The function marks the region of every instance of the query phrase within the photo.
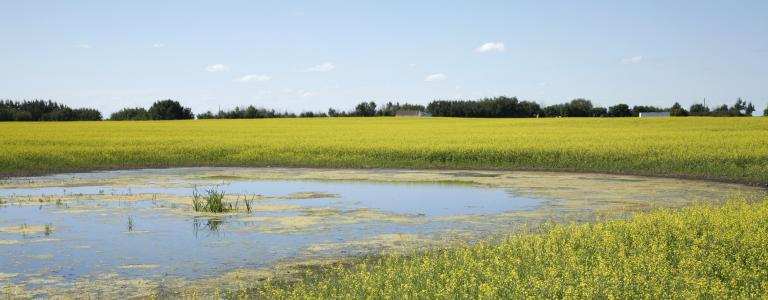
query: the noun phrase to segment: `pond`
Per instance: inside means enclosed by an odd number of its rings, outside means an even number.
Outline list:
[[[701,181],[594,174],[532,172],[375,170],[247,168],[182,168],[63,174],[31,178],[14,178],[0,182],[0,294],[28,297],[43,297],[71,293],[113,296],[135,295],[164,288],[182,289],[191,282],[209,282],[217,287],[223,275],[248,280],[266,274],[254,270],[269,270],[288,263],[392,252],[405,252],[502,236],[542,222],[592,221],[597,216],[626,216],[631,213],[663,207],[677,208],[701,201],[722,201],[735,194],[760,195],[762,190],[745,186]],[[192,206],[193,193],[203,193],[210,190],[224,192],[224,199],[233,209],[223,213],[195,212]]]

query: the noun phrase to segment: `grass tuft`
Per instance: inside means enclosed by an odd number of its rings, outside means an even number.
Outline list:
[[[235,209],[231,203],[227,203],[223,200],[225,195],[224,191],[220,191],[216,189],[205,189],[202,193],[198,191],[196,186],[193,191],[193,209],[197,212],[203,212],[222,213],[231,211]]]

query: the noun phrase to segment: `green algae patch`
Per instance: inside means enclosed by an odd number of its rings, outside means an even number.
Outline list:
[[[256,205],[251,208],[251,211],[257,212],[278,211],[300,210],[303,207],[298,205],[282,204],[265,204],[261,205]]]
[[[246,227],[242,230],[254,230],[269,233],[292,233],[316,231],[324,231],[338,229],[338,226],[343,225],[366,223],[418,224],[424,224],[429,220],[418,215],[397,214],[378,210],[363,208],[345,210],[333,208],[305,208],[300,211],[300,215],[278,216],[250,216],[236,219],[241,222],[252,223],[259,223],[254,225]]]
[[[317,192],[297,192],[286,196],[281,197],[277,197],[265,198],[268,199],[278,199],[291,200],[310,199],[333,198],[337,198],[340,196],[337,194]]]
[[[156,264],[128,264],[124,265],[120,265],[119,268],[122,269],[155,269],[160,267],[160,265]]]
[[[38,255],[29,255],[25,257],[28,258],[36,260],[51,260],[55,257],[51,254],[42,254]]]
[[[23,236],[32,235],[36,235],[43,234],[52,230],[52,226],[48,225],[31,225],[23,224],[16,226],[10,226],[0,227],[0,233],[4,234],[8,234],[25,235]]]

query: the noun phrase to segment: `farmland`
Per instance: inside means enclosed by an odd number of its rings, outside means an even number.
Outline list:
[[[0,181],[0,243],[6,251],[0,265],[12,269],[38,259],[47,259],[77,276],[63,280],[48,271],[0,273],[6,278],[0,296],[26,298],[59,295],[119,298],[130,296],[202,298],[333,299],[381,298],[400,299],[441,298],[765,298],[768,281],[766,253],[768,207],[764,189],[736,184],[635,176],[631,174],[708,179],[764,186],[768,181],[768,118],[616,118],[480,119],[382,118],[342,118],[93,122],[0,122],[0,175],[8,177],[82,171],[163,168],[169,169],[72,174],[32,178],[10,178]],[[273,269],[234,269],[225,261],[261,262]],[[146,243],[169,243],[139,256],[124,255],[118,251],[137,251]],[[283,270],[279,259],[291,260],[307,259],[307,264]],[[575,171],[630,174],[619,175],[545,172],[518,172],[514,170]],[[84,254],[101,263],[81,264],[66,258]],[[101,236],[90,233],[91,221],[100,223]],[[325,255],[331,262],[312,262],[313,255]],[[57,283],[42,288],[33,284],[41,280]],[[175,169],[194,166],[247,167]],[[170,271],[177,277],[157,279]],[[25,257],[30,248],[40,254]],[[211,247],[226,241],[227,248]],[[289,256],[299,250],[303,256]]]
[[[8,176],[73,171],[157,167],[202,166],[290,166],[368,168],[442,168],[571,170],[693,177],[765,184],[768,180],[768,118],[689,118],[643,119],[618,118],[602,119],[463,119],[441,118],[406,119],[400,118],[332,118],[321,119],[211,120],[123,122],[45,122],[25,123],[13,122],[0,124],[0,174]]]

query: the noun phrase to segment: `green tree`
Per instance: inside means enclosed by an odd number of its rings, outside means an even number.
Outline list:
[[[149,120],[150,117],[146,109],[142,108],[124,108],[110,115],[110,120],[122,121],[123,120]]]
[[[593,108],[591,101],[583,98],[579,98],[573,100],[567,104],[566,109],[568,117],[587,117],[591,116],[591,112]]]
[[[370,102],[362,102],[356,106],[354,115],[358,116],[367,117],[374,116],[376,113],[376,103],[372,101]]]
[[[608,114],[608,110],[604,107],[595,107],[591,110],[590,115],[592,117],[606,117]]]
[[[687,111],[684,109],[682,107],[678,102],[675,102],[673,106],[671,107],[670,112],[671,116],[688,116],[688,111]]]
[[[28,111],[16,111],[14,114],[14,120],[17,121],[34,121],[33,114]]]
[[[740,113],[741,113],[742,110],[745,110],[746,106],[746,102],[744,101],[739,97],[736,102],[732,108],[736,111]]]
[[[608,112],[608,116],[613,117],[630,117],[632,114],[630,109],[628,105],[626,104],[619,104],[609,107]]]
[[[709,114],[710,113],[710,109],[702,104],[698,103],[691,105],[690,109],[689,110],[689,114],[695,116],[704,116]]]
[[[746,107],[745,110],[745,114],[748,116],[752,116],[752,115],[755,110],[755,109],[754,105],[750,102],[749,102]]]
[[[156,120],[170,120],[189,119],[193,119],[194,117],[190,108],[186,108],[181,105],[178,101],[168,99],[158,101],[153,104],[148,111],[151,119]]]
[[[8,109],[0,108],[0,121],[14,121],[14,111],[10,109]]]

